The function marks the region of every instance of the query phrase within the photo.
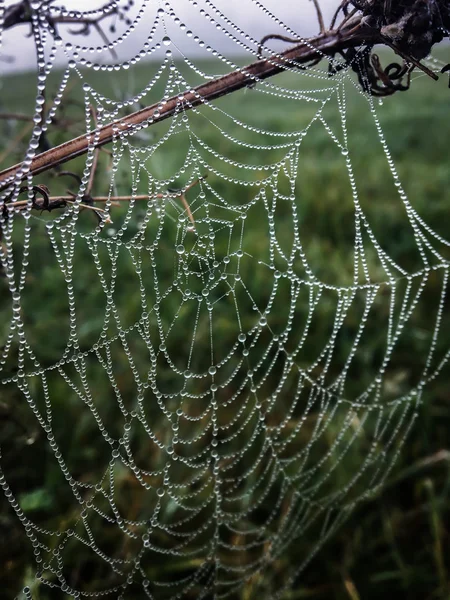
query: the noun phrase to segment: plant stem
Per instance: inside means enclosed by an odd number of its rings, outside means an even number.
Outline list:
[[[66,142],[34,157],[28,167],[22,162],[0,172],[0,191],[7,189],[13,182],[17,185],[28,174],[36,175],[88,152],[89,149],[98,148],[124,135],[128,135],[144,124],[146,126],[168,119],[181,110],[188,110],[271,77],[286,70],[309,62],[321,56],[332,55],[339,51],[365,43],[374,43],[377,33],[363,26],[356,27],[353,20],[351,31],[344,28],[338,32],[330,31],[301,43],[276,56],[257,61],[236,71],[204,84],[184,93],[181,100],[179,95],[174,96],[163,103],[156,103],[100,128]]]

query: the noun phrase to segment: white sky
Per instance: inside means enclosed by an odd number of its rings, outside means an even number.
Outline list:
[[[183,23],[208,44],[226,55],[235,54],[242,51],[222,33],[213,28],[199,12],[202,7],[220,21],[204,0],[198,0],[196,7],[188,0],[171,0],[170,5]],[[282,33],[282,29],[278,26],[256,5],[254,0],[214,0],[213,4],[220,10],[234,23],[257,40],[267,33]],[[27,36],[30,26],[20,26],[3,33],[1,52],[2,57],[14,57],[14,62],[0,61],[0,73],[35,70],[36,58],[33,40]],[[319,30],[312,0],[264,0],[262,4],[293,30],[304,36],[314,35]],[[149,0],[144,17],[132,35],[116,49],[121,61],[132,56],[141,49],[153,24],[157,8],[167,5],[161,1]],[[172,18],[166,15],[165,22],[172,38],[186,55],[203,53],[205,57],[210,56],[185,36],[173,22]],[[68,27],[60,27],[60,32],[65,42],[71,41],[83,45],[96,45],[102,43],[97,34],[73,37],[68,32]],[[105,4],[106,0],[69,0],[63,3],[68,10],[93,10]],[[339,0],[320,0],[326,23],[328,23]],[[125,27],[118,22],[115,35],[110,34],[107,24],[104,28],[110,41],[118,37]],[[135,0],[136,5],[129,16],[133,16],[142,5],[142,0]],[[161,40],[165,32],[161,25],[156,32],[156,40]],[[86,53],[86,58],[99,61],[99,56]],[[112,61],[108,51],[102,58],[102,62]],[[61,51],[57,63],[63,64],[66,59]],[[6,0],[6,6],[14,4],[13,0]]]

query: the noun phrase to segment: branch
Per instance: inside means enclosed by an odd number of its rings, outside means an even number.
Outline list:
[[[86,33],[90,26],[93,26],[101,20],[109,16],[116,14],[118,10],[114,2],[110,1],[105,4],[102,8],[97,11],[99,16],[95,18],[89,17],[84,17],[83,13],[79,12],[72,16],[62,14],[60,15],[51,13],[50,5],[43,7],[47,19],[53,27],[58,24],[69,24],[74,23],[83,25],[81,33]],[[2,26],[3,30],[7,30],[13,27],[31,22],[31,11],[27,0],[21,0],[20,1],[5,8],[3,25]]]
[[[62,25],[76,24],[82,27],[77,30],[68,30],[73,35],[89,35],[91,28],[95,29],[102,39],[105,45],[109,45],[109,41],[102,28],[100,22],[111,16],[118,15],[129,24],[129,19],[124,16],[124,9],[121,11],[113,0],[111,0],[104,5],[101,9],[97,10],[98,15],[94,17],[86,16],[81,12],[76,12],[72,14],[58,14],[52,10],[51,1],[42,6],[41,10],[49,28],[53,31],[54,35],[58,34],[57,26]],[[5,31],[19,25],[28,24],[32,25],[32,13],[28,0],[20,0],[20,1],[7,7],[4,12],[4,19],[1,28]],[[118,58],[114,48],[110,46],[109,50],[114,60]]]
[[[185,209],[187,215],[191,223],[191,230],[195,230],[195,220],[189,204],[186,198],[186,193],[208,177],[206,173],[183,188],[179,189],[171,188],[165,193],[148,194],[120,196],[97,196],[93,197],[88,193],[84,194],[78,202],[77,194],[67,189],[68,196],[49,196],[49,191],[47,187],[43,185],[33,186],[32,192],[31,208],[40,212],[45,211],[51,212],[56,209],[62,209],[69,205],[75,205],[81,210],[92,210],[101,221],[103,217],[105,223],[112,223],[111,219],[107,211],[94,205],[94,203],[107,203],[113,206],[119,206],[123,203],[129,202],[154,200],[161,199],[166,200],[171,199],[180,199]],[[4,217],[10,210],[27,210],[30,206],[30,199],[26,199],[5,203],[3,207]],[[75,174],[70,172],[65,172],[58,175],[71,175],[77,180],[80,178]],[[19,189],[19,194],[29,190],[26,186]],[[38,199],[38,194],[43,197]]]
[[[183,94],[181,100],[179,95],[174,96],[162,104],[158,102],[105,126],[73,139],[34,157],[27,169],[24,163],[20,163],[0,172],[0,191],[7,189],[17,177],[17,184],[28,174],[36,175],[84,154],[90,149],[100,147],[120,137],[131,133],[143,124],[156,123],[171,117],[181,109],[188,110],[259,82],[282,72],[289,68],[294,68],[323,56],[328,56],[362,44],[374,43],[379,39],[378,32],[362,25],[358,27],[352,22],[351,32],[345,27],[338,32],[334,31],[327,32],[291,48],[275,57],[257,61],[241,69],[199,86]]]
[[[450,0],[443,0],[442,4],[430,6],[427,20],[423,18],[421,2],[398,3],[373,1],[364,3],[354,0],[342,0],[332,22],[333,26],[340,11],[344,13],[344,19],[336,29],[329,31],[325,30],[318,0],[314,1],[321,29],[321,35],[299,43],[281,54],[254,63],[165,101],[154,104],[40,154],[26,163],[21,163],[0,172],[0,191],[7,189],[11,184],[20,185],[20,181],[29,174],[35,175],[46,171],[125,135],[131,134],[140,127],[156,123],[171,117],[181,110],[188,110],[269,78],[289,68],[297,68],[306,63],[315,64],[325,56],[343,55],[346,64],[356,71],[363,90],[367,93],[377,96],[384,96],[408,89],[412,66],[420,68],[437,80],[437,75],[420,63],[421,59],[429,54],[433,46],[447,36],[450,28]],[[403,65],[390,64],[383,70],[376,55],[370,55],[375,44],[387,45],[403,58]],[[277,38],[283,40],[283,36],[267,35],[262,40]],[[405,74],[408,78],[406,87],[401,81]],[[362,45],[362,53],[355,49]]]

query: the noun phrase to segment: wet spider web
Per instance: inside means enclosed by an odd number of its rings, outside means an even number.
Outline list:
[[[43,176],[27,177],[28,195],[5,196],[2,217],[1,396],[14,402],[25,431],[7,429],[25,442],[3,439],[0,480],[11,509],[22,524],[34,552],[35,566],[24,597],[41,597],[196,598],[240,597],[243,592],[281,598],[309,561],[359,501],[376,492],[385,481],[416,418],[427,385],[441,374],[450,356],[442,326],[447,306],[449,244],[411,206],[382,129],[379,101],[361,92],[353,72],[345,67],[329,78],[325,62],[303,70],[288,67],[281,77],[259,82],[229,98],[185,111],[182,100],[172,120],[116,135],[109,155],[91,149],[78,163],[80,177],[66,175],[77,189],[59,210],[37,211],[32,186],[43,186]],[[255,59],[260,37],[274,28],[286,36],[300,35],[283,22],[276,3],[244,2],[245,7],[208,1],[127,4],[127,19],[115,17],[110,40],[74,37],[61,27],[56,37],[38,2],[32,2],[32,30],[38,55],[38,90],[34,108],[35,124],[25,157],[30,159],[38,149],[40,136],[65,109],[68,90],[78,89],[85,117],[84,132],[103,126],[144,105],[169,99],[234,68]],[[368,195],[348,121],[358,105],[364,106],[364,126],[371,152],[379,156],[381,178],[389,181],[386,219]],[[334,223],[326,202],[314,212],[324,188],[334,190],[348,208],[342,221]],[[13,478],[12,458],[25,462],[38,453],[40,467],[26,483]],[[299,538],[311,536],[310,552],[289,563],[284,560]],[[341,189],[335,172],[317,167],[336,156],[346,184]],[[313,227],[318,214],[329,221],[330,239],[318,236]],[[402,228],[384,236],[393,209],[401,214]],[[413,359],[418,368],[399,381],[397,366]],[[67,196],[54,181],[44,180],[53,197]],[[395,244],[398,235],[415,249],[404,255]],[[123,49],[129,58],[119,64],[110,53]],[[128,91],[113,76],[127,70]],[[136,74],[149,57],[144,86]],[[62,74],[55,67],[63,56],[68,65]],[[55,4],[54,15],[70,14]],[[337,238],[351,240],[340,250]],[[40,497],[39,511],[31,502]],[[253,105],[271,110],[248,110]]]

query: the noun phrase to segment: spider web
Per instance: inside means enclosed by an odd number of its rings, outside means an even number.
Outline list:
[[[33,209],[31,190],[25,209],[16,192],[13,205],[2,212],[1,395],[17,409],[26,432],[11,428],[2,443],[0,483],[33,548],[35,563],[32,581],[22,594],[64,592],[67,597],[233,598],[249,589],[252,597],[282,597],[311,558],[358,503],[376,492],[385,481],[416,418],[427,385],[442,373],[450,355],[441,330],[447,304],[449,243],[432,230],[410,204],[382,130],[378,102],[361,92],[351,70],[343,69],[330,78],[325,63],[302,70],[287,67],[285,73],[221,100],[185,111],[182,94],[198,84],[240,67],[235,55],[254,61],[260,37],[276,28],[284,35],[299,36],[282,21],[279,5],[247,0],[238,6],[208,1],[143,3],[129,9],[130,23],[119,22],[112,42],[74,37],[62,28],[56,40],[38,2],[31,2],[33,39],[37,50],[39,75],[34,128],[25,156],[28,161],[36,154],[39,137],[63,111],[69,91],[78,90],[85,115],[85,132],[106,125],[143,105],[181,95],[180,104],[172,120],[116,134],[110,156],[97,154],[93,146],[77,164],[82,175],[71,203],[61,210],[41,213]],[[351,131],[346,123],[358,103],[364,105],[366,143],[381,165],[380,177],[390,181],[387,219],[361,190],[366,190]],[[334,224],[332,209],[320,204],[322,191],[337,186],[335,172],[317,169],[330,156],[340,156],[340,172],[346,173],[347,218]],[[31,453],[39,454],[41,468],[25,483],[13,477],[13,463],[30,461]],[[83,201],[98,157],[104,162],[96,171],[96,214]],[[413,362],[421,367],[399,382],[397,364],[407,364],[420,331],[421,341]],[[312,539],[308,554],[290,562],[285,560],[298,538]],[[312,223],[321,211],[333,239],[318,239]],[[402,215],[402,231],[382,236],[393,209]],[[33,511],[29,498],[57,489],[56,498]],[[399,234],[415,249],[404,256],[395,242]],[[118,53],[123,46],[127,61],[111,63],[111,47]],[[251,102],[270,108],[262,114],[241,108]],[[149,56],[144,86],[135,74]],[[43,184],[42,176],[26,176],[29,187]],[[343,252],[335,241],[340,237],[352,240]],[[127,71],[128,80],[113,80],[117,71]],[[64,58],[68,64],[63,72],[53,69]],[[312,3],[305,3],[304,14],[314,15]],[[307,201],[310,187],[315,189],[313,205]],[[70,14],[55,4],[54,14]],[[320,147],[309,141],[320,136]]]

